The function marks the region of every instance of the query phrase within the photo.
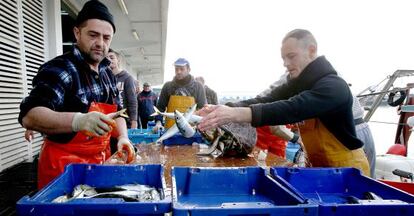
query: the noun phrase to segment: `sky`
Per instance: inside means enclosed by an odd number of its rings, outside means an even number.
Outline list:
[[[385,1],[381,0],[281,0],[169,0],[169,9],[164,81],[170,81],[174,75],[173,62],[180,57],[188,59],[191,66],[191,74],[204,76],[207,85],[218,92],[219,96],[228,95],[256,95],[265,89],[285,72],[280,55],[281,41],[287,32],[297,28],[307,29],[313,33],[318,43],[318,54],[326,57],[345,80],[352,85],[352,92],[357,93],[371,85],[376,84],[398,69],[414,69],[414,19],[412,15],[414,1],[404,0]]]

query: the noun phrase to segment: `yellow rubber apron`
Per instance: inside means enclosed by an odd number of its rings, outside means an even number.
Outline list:
[[[187,109],[191,108],[192,105],[195,104],[195,98],[190,96],[185,96],[171,95],[169,99],[168,105],[167,108],[167,112],[173,112],[176,110],[177,110],[183,113],[187,111]],[[166,120],[165,127],[166,129],[169,128],[175,123],[174,119],[171,119],[167,118]]]
[[[346,147],[329,131],[327,129],[319,119],[308,119],[304,124],[300,124],[300,133],[310,163],[312,167],[353,167],[361,170],[365,176],[370,176],[369,165],[368,161],[362,148],[359,148],[354,150],[350,150]]]

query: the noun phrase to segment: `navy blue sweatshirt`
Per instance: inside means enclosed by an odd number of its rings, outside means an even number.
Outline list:
[[[157,103],[157,98],[158,96],[152,91],[142,91],[142,92],[138,94],[137,98],[138,102],[138,113],[141,118],[149,118],[149,116],[155,112],[154,107]]]
[[[353,97],[347,83],[343,79],[338,76],[336,71],[323,55],[311,62],[297,78],[289,80],[287,83],[276,88],[266,97],[258,97],[236,103],[235,106],[249,106],[252,110],[252,126],[275,125],[282,125],[292,123],[296,123],[308,119],[315,118],[319,118],[328,130],[343,144],[350,150],[356,149],[362,147],[363,143],[356,136],[352,110]]]

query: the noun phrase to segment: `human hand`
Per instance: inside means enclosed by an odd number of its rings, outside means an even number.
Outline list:
[[[128,138],[123,136],[120,136],[118,139],[117,146],[117,150],[119,157],[124,158],[121,156],[125,155],[126,157],[126,162],[127,164],[131,162],[135,159],[135,151],[133,146]]]
[[[212,105],[206,104],[202,109],[195,111],[197,112],[193,113],[199,116],[203,116],[202,117],[207,115],[219,107],[219,105]]]
[[[159,120],[158,122],[157,120],[156,124],[152,129],[153,133],[158,133],[159,131],[164,129],[164,128]]]
[[[203,118],[199,124],[198,125],[198,129],[202,131],[203,131],[215,128],[221,125],[228,123],[232,121],[236,121],[236,119],[235,115],[237,115],[235,108],[233,108],[223,105],[211,105],[213,106],[208,106],[198,111],[197,115],[203,116]]]
[[[72,121],[72,129],[75,133],[79,131],[89,136],[101,136],[111,131],[112,128],[116,126],[116,124],[114,120],[107,115],[104,114],[100,112],[92,111],[94,112],[84,113],[75,113],[75,114]]]
[[[29,142],[31,142],[33,140],[34,136],[34,131],[32,130],[26,130],[25,133],[25,139]]]

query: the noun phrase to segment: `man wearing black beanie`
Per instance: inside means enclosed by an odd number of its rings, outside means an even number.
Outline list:
[[[110,155],[109,141],[111,134],[118,134],[118,151],[127,150],[127,163],[134,159],[134,150],[128,138],[125,119],[117,117],[114,112],[121,109],[118,92],[114,76],[109,68],[110,62],[106,57],[115,31],[115,27],[113,17],[106,6],[97,0],[93,0],[86,3],[79,13],[73,30],[76,40],[76,44],[71,51],[55,58],[41,66],[37,74],[32,81],[33,88],[29,95],[22,101],[20,108],[19,121],[25,128],[43,133],[45,137],[38,164],[38,189],[42,188],[62,172],[68,163],[103,163]]]
[[[98,19],[103,20],[109,22],[112,26],[114,34],[116,30],[113,17],[106,6],[104,4],[97,0],[92,0],[84,4],[82,9],[79,13],[75,21],[75,26],[79,27],[81,25],[86,21],[89,19]]]

